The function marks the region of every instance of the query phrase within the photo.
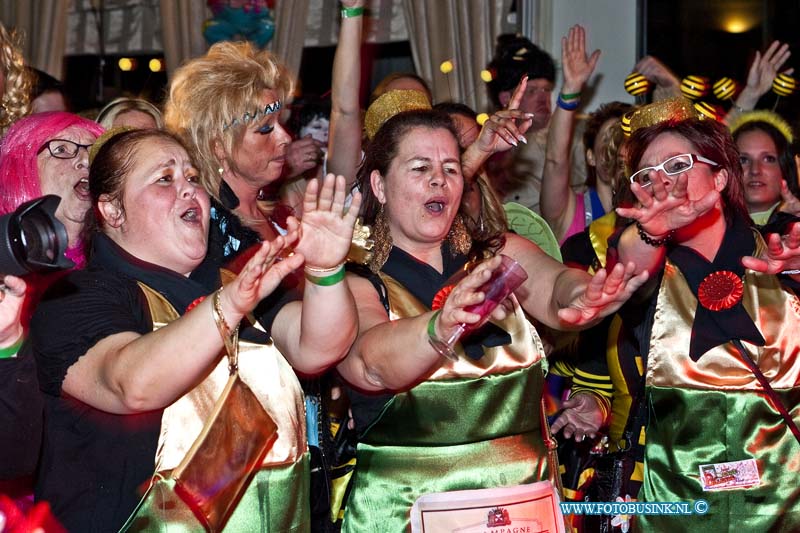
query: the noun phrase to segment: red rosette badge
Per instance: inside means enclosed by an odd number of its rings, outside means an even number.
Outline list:
[[[741,279],[736,273],[729,271],[718,271],[710,274],[703,279],[698,289],[698,298],[702,306],[713,311],[718,311],[730,309],[736,305],[741,301],[743,293],[743,284]]]
[[[432,302],[431,309],[434,311],[442,308],[447,298],[452,291],[455,285],[447,285],[438,291],[435,295]]]

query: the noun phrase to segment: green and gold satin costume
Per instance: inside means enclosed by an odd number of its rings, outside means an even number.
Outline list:
[[[708,514],[687,516],[638,516],[638,527],[644,531],[800,531],[800,446],[761,388],[755,377],[730,342],[712,348],[695,361],[688,355],[698,302],[681,270],[668,260],[658,292],[646,368],[646,386],[649,415],[643,486],[639,496],[644,501],[687,501],[703,499],[708,502]],[[777,277],[744,270],[742,305],[766,341],[764,346],[742,343],[796,420],[800,409],[800,303],[794,294],[782,286]],[[699,465],[745,460],[756,459],[762,484],[754,488],[703,492]],[[764,242],[757,238],[758,247]]]
[[[240,340],[239,375],[255,394],[278,428],[278,436],[241,498],[225,527],[225,532],[310,532],[309,486],[309,462],[306,437],[305,408],[301,387],[292,368],[274,345],[257,344]],[[174,492],[172,480],[162,478],[180,463],[201,431],[228,380],[229,374],[227,359],[223,359],[201,383],[164,410],[155,461],[156,478],[128,531],[176,533],[200,532],[205,531],[191,511]],[[178,318],[178,313],[159,293],[140,283],[146,296],[155,330]]]
[[[457,362],[446,361],[424,381],[407,391],[396,394],[386,404],[378,420],[368,429],[359,442],[354,485],[345,509],[344,532],[398,532],[408,530],[412,504],[421,496],[427,493],[519,485],[547,479],[549,475],[540,411],[543,380],[542,369],[543,348],[537,335],[517,303],[515,312],[497,324],[511,335],[511,345],[487,348],[482,359],[474,360],[461,353]],[[416,316],[430,309],[386,273],[380,275],[387,290],[390,320]]]

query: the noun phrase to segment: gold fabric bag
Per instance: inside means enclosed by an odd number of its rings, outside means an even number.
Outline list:
[[[219,311],[218,292],[214,292],[214,317],[224,342],[229,364],[230,377],[202,430],[181,462],[166,477],[157,474],[139,506],[121,530],[126,532],[163,531],[178,523],[194,531],[199,525],[185,523],[192,520],[182,505],[170,504],[169,492],[174,491],[206,531],[213,533],[222,531],[254,475],[278,437],[277,426],[248,385],[240,377],[238,371],[238,326],[231,332]]]
[[[277,438],[277,426],[261,405],[254,393],[240,378],[238,372],[238,325],[231,334],[219,310],[218,299],[219,292],[214,292],[214,317],[225,345],[229,362],[230,377],[225,388],[216,404],[212,415],[184,459],[171,473],[175,481],[175,491],[189,505],[208,531],[213,532],[221,531],[254,473],[261,465],[270,447]]]

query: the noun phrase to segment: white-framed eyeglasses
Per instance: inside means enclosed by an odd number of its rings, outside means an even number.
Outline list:
[[[52,156],[59,159],[72,159],[76,157],[80,149],[83,148],[88,151],[92,144],[81,144],[65,139],[52,139],[43,144],[37,153],[42,153],[46,148]]]
[[[721,165],[709,159],[699,155],[687,153],[673,156],[656,166],[642,168],[628,178],[631,183],[637,182],[641,187],[647,187],[651,185],[650,172],[662,170],[666,175],[671,176],[677,175],[687,171],[693,168],[695,161],[717,167]]]

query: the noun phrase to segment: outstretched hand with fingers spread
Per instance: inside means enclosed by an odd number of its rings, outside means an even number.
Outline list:
[[[346,192],[346,182],[344,177],[328,174],[321,185],[316,179],[310,181],[306,189],[303,204],[303,215],[300,224],[300,237],[296,250],[305,256],[308,265],[321,269],[332,268],[344,262],[351,244],[355,224],[361,201],[361,195],[358,191],[353,194],[350,206],[345,208]]]
[[[252,311],[259,302],[274,291],[285,277],[302,265],[304,260],[302,254],[296,253],[288,256],[282,260],[276,261],[279,255],[286,251],[290,250],[297,238],[296,228],[286,236],[280,236],[272,241],[263,241],[256,253],[250,258],[234,281],[226,285],[221,297],[227,298],[233,308],[242,314]]]
[[[636,220],[649,235],[656,236],[661,236],[688,225],[713,208],[720,199],[719,191],[711,190],[699,199],[694,201],[690,200],[687,193],[688,177],[686,173],[678,175],[674,185],[668,190],[664,181],[659,172],[653,172],[650,187],[643,187],[635,182],[631,184],[631,190],[638,200],[638,206],[629,208],[617,207],[616,211],[619,216]]]
[[[760,257],[746,256],[742,258],[742,265],[752,270],[769,274],[775,274],[790,270],[800,270],[800,223],[793,223],[789,228],[788,233],[782,236],[775,233],[768,235],[766,248]]]
[[[598,401],[593,395],[586,393],[577,393],[563,403],[563,410],[551,427],[551,431],[554,435],[563,429],[563,436],[568,439],[572,437],[577,441],[583,441],[586,436],[594,439],[604,422],[604,412]]]
[[[595,50],[589,57],[586,52],[586,33],[584,28],[578,24],[569,29],[568,36],[563,36],[561,41],[562,51],[561,55],[564,81],[563,92],[568,93],[580,92],[595,69],[601,54],[600,50]]]
[[[566,307],[558,310],[558,317],[564,324],[574,326],[582,326],[590,323],[598,318],[606,316],[617,311],[648,278],[648,274],[646,270],[635,276],[635,263],[629,263],[624,266],[619,262],[608,274],[606,269],[601,269],[594,275],[583,293]]]

